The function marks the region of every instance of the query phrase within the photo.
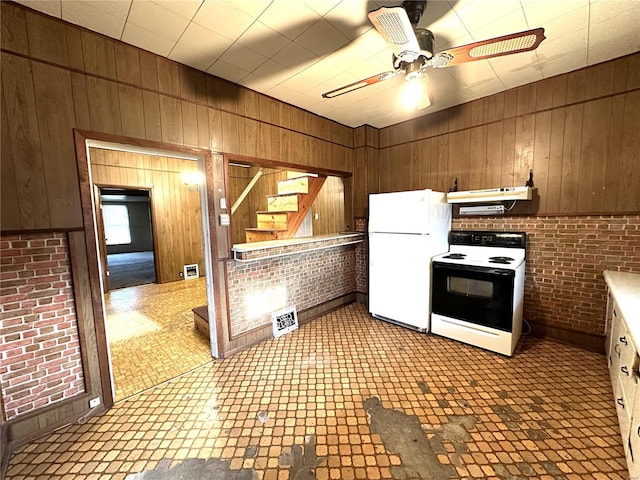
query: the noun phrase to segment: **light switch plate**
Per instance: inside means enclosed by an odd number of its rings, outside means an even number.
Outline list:
[[[221,199],[220,197],[220,209],[226,209],[227,207],[226,198],[222,197]]]
[[[230,216],[227,214],[220,214],[219,217],[219,221],[221,226],[226,226],[230,225]]]

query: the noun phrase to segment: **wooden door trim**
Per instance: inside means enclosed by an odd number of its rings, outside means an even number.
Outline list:
[[[74,139],[80,191],[82,213],[88,265],[88,276],[94,320],[102,401],[106,410],[114,406],[114,392],[112,387],[104,311],[102,304],[102,293],[100,285],[99,262],[96,236],[94,227],[95,215],[92,202],[92,182],[89,167],[87,140],[96,140],[138,147],[183,153],[204,158],[205,166],[211,161],[212,152],[208,150],[167,143],[90,131],[74,129]],[[209,232],[213,257],[216,258],[216,247],[217,242],[216,225],[209,222]],[[207,198],[213,198],[212,187],[207,184]],[[214,288],[214,308],[219,309],[219,302]],[[218,342],[217,348],[219,352],[224,352],[224,345]],[[215,265],[211,265],[211,275],[215,275]],[[219,280],[226,285],[226,278]]]
[[[96,232],[98,239],[98,244],[97,242],[100,263],[103,269],[102,279],[104,294],[111,290],[108,269],[108,264],[106,240],[104,225],[104,219],[102,209],[102,201],[99,195],[101,195],[101,187],[97,184],[93,184],[93,192],[96,199],[94,215],[95,215],[96,227]]]

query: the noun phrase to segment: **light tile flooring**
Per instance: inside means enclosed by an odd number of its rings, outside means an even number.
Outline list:
[[[104,415],[61,429],[20,449],[12,457],[6,479],[175,479],[179,478],[287,480],[336,479],[463,479],[482,478],[506,480],[540,479],[545,480],[625,479],[626,468],[604,356],[546,340],[525,337],[511,359],[432,335],[419,334],[370,318],[362,304],[352,304],[322,317],[285,336],[262,343],[222,361],[215,361],[118,404]]]
[[[151,284],[110,291],[105,295],[106,323],[116,395],[114,400],[119,401],[212,361],[209,341],[194,326],[192,308],[207,304],[205,278],[161,284]]]

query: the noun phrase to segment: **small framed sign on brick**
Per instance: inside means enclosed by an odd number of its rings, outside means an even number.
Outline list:
[[[294,305],[272,313],[271,316],[274,338],[276,338],[292,331],[298,328],[298,323],[296,307]]]

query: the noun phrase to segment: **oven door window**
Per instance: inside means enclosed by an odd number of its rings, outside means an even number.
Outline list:
[[[480,267],[433,262],[432,309],[434,313],[505,331],[512,331],[513,309],[513,298],[515,271],[506,269]]]

